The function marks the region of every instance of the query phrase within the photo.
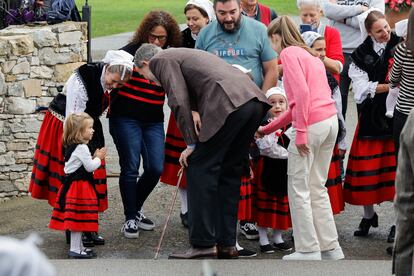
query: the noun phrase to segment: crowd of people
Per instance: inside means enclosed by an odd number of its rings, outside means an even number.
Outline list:
[[[394,199],[400,134],[412,132],[404,127],[414,103],[413,86],[413,11],[397,35],[390,27],[384,16],[384,1],[339,1],[297,0],[300,27],[288,16],[277,15],[274,10],[253,0],[189,0],[183,8],[188,27],[181,31],[174,17],[165,11],[150,11],[141,22],[129,43],[119,50],[109,51],[102,62],[83,65],[69,78],[63,93],[53,100],[43,122],[36,147],[30,192],[34,198],[47,199],[53,210],[50,228],[68,231],[69,256],[75,258],[96,258],[95,252],[84,247],[85,243],[104,244],[104,239],[98,233],[98,213],[107,209],[104,139],[99,117],[106,109],[111,133],[119,155],[121,171],[119,182],[125,217],[121,232],[127,238],[139,238],[139,230],[153,230],[156,224],[145,216],[143,208],[145,201],[158,182],[177,186],[179,168],[184,168],[184,176],[179,189],[181,222],[189,231],[190,248],[186,252],[170,254],[170,258],[189,259],[203,257],[233,258],[252,256],[256,254],[240,246],[237,240],[237,231],[251,239],[258,239],[261,253],[271,253],[280,250],[293,253],[284,256],[283,260],[339,260],[345,257],[339,244],[334,215],[344,211],[345,203],[363,206],[363,218],[354,232],[354,236],[367,236],[371,227],[378,227],[378,218],[373,205]],[[345,140],[345,122],[349,89],[351,84],[358,112],[358,124],[349,152],[349,160],[346,168],[343,161],[348,149]],[[163,107],[166,96],[172,112],[165,135]],[[294,244],[282,239],[282,232],[293,228]],[[396,229],[399,238],[399,224],[390,228],[388,241],[394,242]],[[329,18],[329,24],[322,23],[321,16]],[[400,147],[412,147],[406,140]],[[141,157],[144,171],[139,173]],[[404,219],[397,215],[397,222]],[[269,241],[268,228],[272,231]]]

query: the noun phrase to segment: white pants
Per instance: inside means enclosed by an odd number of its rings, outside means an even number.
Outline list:
[[[308,126],[308,145],[311,153],[304,157],[299,154],[295,145],[296,135],[296,131],[294,128],[294,137],[290,142],[288,149],[288,193],[295,245],[296,252],[309,252],[330,250],[339,247],[338,237],[328,194],[325,185],[333,151],[338,131],[338,120],[336,114],[330,118],[312,125]]]

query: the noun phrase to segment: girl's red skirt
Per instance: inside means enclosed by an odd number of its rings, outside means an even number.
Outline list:
[[[342,183],[341,172],[340,161],[339,150],[337,145],[335,145],[332,157],[328,174],[328,178],[325,187],[327,188],[333,214],[338,214],[344,210],[345,203],[344,203]]]

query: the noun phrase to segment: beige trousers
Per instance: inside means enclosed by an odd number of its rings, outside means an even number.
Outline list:
[[[333,151],[338,131],[338,120],[336,114],[328,119],[308,126],[308,145],[311,153],[303,157],[298,152],[295,144],[296,136],[296,130],[294,129],[294,137],[290,142],[288,149],[288,191],[289,203],[292,221],[295,244],[295,248],[297,252],[309,252],[330,250],[339,247],[338,237],[328,194],[325,185]]]

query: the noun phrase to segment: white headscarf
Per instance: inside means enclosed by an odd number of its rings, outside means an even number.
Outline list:
[[[210,22],[216,19],[216,18],[212,1],[206,0],[190,0],[186,3],[185,7],[186,6],[191,4],[200,8],[204,10],[207,14]]]
[[[134,64],[133,61],[133,56],[127,52],[123,50],[108,50],[102,62],[106,64],[107,64],[108,67],[115,65],[122,65],[124,66],[123,71],[120,79],[124,79],[126,69],[128,69],[132,72]]]
[[[0,276],[8,276],[12,275],[19,276],[52,276],[56,274],[55,270],[47,258],[36,246],[36,242],[39,242],[39,237],[33,234],[26,239],[22,241],[13,238],[5,237],[0,237]]]
[[[397,35],[397,36],[401,37],[405,37],[407,35],[407,31],[408,19],[404,19],[404,20],[399,21],[396,23],[395,24],[395,31]]]
[[[287,102],[287,97],[285,91],[280,87],[273,87],[268,90],[267,91],[265,95],[268,100],[272,95],[282,95],[286,100]]]
[[[384,14],[384,12],[377,8],[371,8],[357,16],[361,33],[361,35],[362,43],[367,38],[368,34],[368,32],[365,27],[365,21],[369,13],[373,11],[378,11]]]
[[[307,31],[301,34],[301,35],[305,43],[308,47],[312,48],[312,47],[314,43],[318,38],[323,37],[317,32],[311,31]]]

